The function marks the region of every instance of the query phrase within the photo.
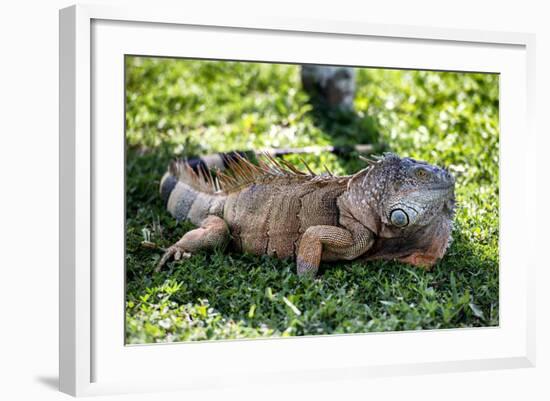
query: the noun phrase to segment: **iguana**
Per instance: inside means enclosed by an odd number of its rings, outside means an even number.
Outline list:
[[[321,261],[390,259],[428,268],[443,256],[450,242],[454,207],[454,179],[448,170],[420,161],[387,153],[375,160],[370,160],[367,167],[353,175],[338,177],[329,172],[317,175],[306,165],[307,172],[303,172],[290,163],[267,155],[259,159],[257,166],[239,155],[230,161],[228,171],[218,172],[216,178],[203,170],[195,171],[184,161],[174,161],[161,181],[160,192],[169,212],[178,220],[188,220],[199,227],[188,232],[178,241],[167,249],[157,267],[157,271],[172,257],[179,259],[197,251],[211,249],[229,243],[234,250],[259,255],[270,255],[280,258],[295,258],[299,275],[316,275]]]
[[[355,77],[355,69],[350,67],[340,66],[306,65],[301,66],[301,75],[302,85],[305,91],[310,94],[313,98],[319,100],[329,108],[352,111],[356,88]]]

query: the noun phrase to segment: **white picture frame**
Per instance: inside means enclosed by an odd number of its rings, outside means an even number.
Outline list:
[[[524,251],[533,246],[521,232],[535,232],[535,209],[526,200],[535,198],[535,171],[534,94],[534,35],[530,34],[368,24],[364,22],[305,20],[253,16],[187,15],[184,10],[80,5],[60,10],[60,390],[73,396],[244,385],[248,380],[273,385],[279,382],[364,377],[535,366],[534,252]],[[122,203],[117,201],[124,187],[121,146],[123,140],[123,79],[120,55],[139,54],[291,62],[295,61],[408,68],[447,69],[501,73],[501,209],[500,268],[501,325],[497,328],[446,330],[245,341],[213,342],[125,347],[122,333],[124,278],[120,269],[105,270],[106,263],[120,265],[124,249],[120,239],[121,227],[109,226],[120,220]],[[138,361],[146,361],[149,367],[160,361],[177,369],[165,369],[162,375],[149,371],[145,375],[133,368]],[[346,54],[346,45],[367,46],[374,58],[369,63],[359,54]],[[177,46],[178,37],[197,40],[200,46]],[[334,51],[324,54],[317,49],[320,40]],[[220,38],[235,45],[230,47],[216,45]],[[206,362],[218,361],[210,371]],[[263,46],[252,45],[261,37]],[[121,136],[103,134],[117,131]],[[336,40],[342,50],[333,47]]]

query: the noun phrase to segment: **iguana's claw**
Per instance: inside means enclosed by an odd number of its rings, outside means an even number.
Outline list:
[[[155,269],[155,272],[159,272],[166,263],[172,258],[177,261],[183,258],[191,258],[192,254],[182,249],[176,245],[172,245],[167,249],[164,254],[159,261]]]
[[[191,253],[178,249],[175,253],[174,256],[174,260],[178,261],[179,260],[183,258],[189,258],[192,256]]]
[[[155,269],[155,272],[159,272],[167,261],[172,257],[174,256],[177,251],[177,247],[171,246],[165,252],[159,261]]]

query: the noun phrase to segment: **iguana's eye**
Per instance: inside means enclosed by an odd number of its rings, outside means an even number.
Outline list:
[[[409,218],[407,214],[401,209],[396,209],[391,212],[390,219],[392,224],[398,227],[404,227],[408,225],[409,223]]]
[[[415,174],[417,178],[419,178],[424,179],[428,177],[429,173],[426,169],[422,168],[419,168],[415,170]]]

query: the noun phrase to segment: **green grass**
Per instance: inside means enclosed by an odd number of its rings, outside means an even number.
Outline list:
[[[127,224],[126,255],[127,286],[126,333],[128,343],[244,338],[488,326],[499,325],[498,190],[498,75],[366,69],[358,70],[355,114],[314,110],[300,86],[298,66],[226,62],[216,62],[128,57],[126,61],[127,99],[126,105],[127,143]],[[376,261],[366,265],[350,262],[322,265],[319,279],[298,278],[293,262],[227,252],[199,253],[184,261],[170,262],[161,273],[152,272],[161,253],[140,246],[144,238],[167,247],[192,227],[189,223],[177,224],[165,211],[158,195],[159,180],[171,158],[237,149],[242,150],[267,147],[335,144],[378,143],[402,156],[410,156],[449,167],[457,179],[458,207],[453,235],[454,240],[446,256],[429,272],[396,262]],[[326,165],[338,174],[352,174],[364,165],[355,155],[345,158],[324,154],[305,157],[312,166]]]

